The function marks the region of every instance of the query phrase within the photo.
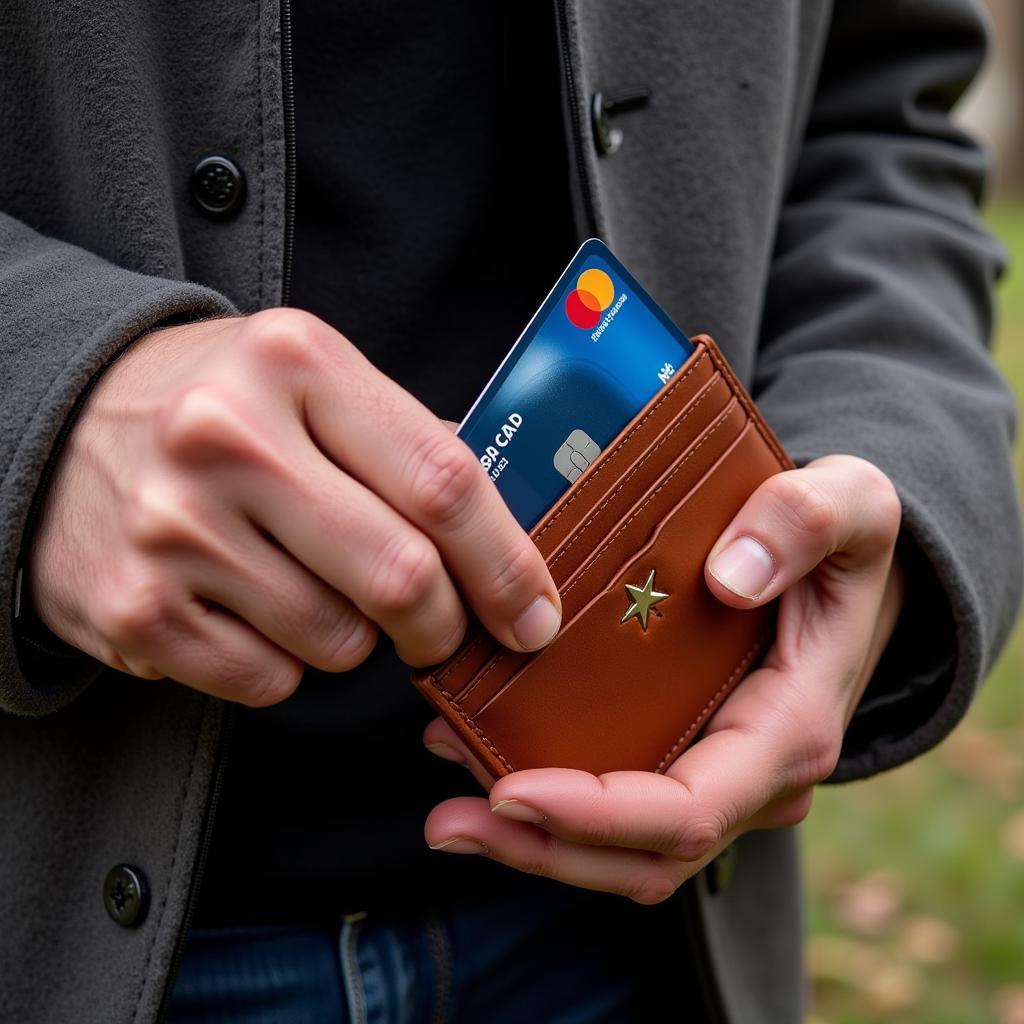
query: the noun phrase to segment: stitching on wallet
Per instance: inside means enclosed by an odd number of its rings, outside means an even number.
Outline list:
[[[552,517],[536,535],[535,542],[539,540],[612,462],[634,435],[660,407],[709,357],[709,349],[704,345],[704,350],[694,364],[676,381],[644,416],[608,454],[606,458],[568,501]],[[431,682],[439,688],[483,641],[483,634],[478,634],[455,661],[445,667],[439,674],[430,676]],[[707,389],[695,404],[685,411],[680,419],[670,430],[675,429],[709,394],[712,381],[708,380]],[[500,656],[498,651],[493,657],[487,671],[493,668]],[[577,533],[559,556],[565,553],[574,541]],[[734,383],[726,381],[730,389],[734,391]],[[651,456],[653,450],[644,457]]]
[[[661,398],[608,455],[606,459],[536,535],[538,541],[594,480],[603,472],[632,437],[657,410],[709,356],[764,441],[782,470],[792,469],[792,464],[762,420],[759,412],[746,397],[731,369],[706,345],[704,351],[694,364]],[[469,728],[509,772],[515,771],[511,764],[441,683],[454,672],[483,640],[483,634],[478,634],[461,654],[437,676],[431,675],[429,679]],[[655,770],[659,772],[669,764],[680,748],[703,723],[721,698],[733,685],[766,639],[767,632],[763,632],[749,649],[728,679],[710,699],[697,717],[661,760]],[[582,580],[603,553],[629,524],[723,424],[728,416],[723,416],[634,512],[613,536],[606,541],[587,565],[565,590],[563,596]],[[498,651],[474,683],[474,688],[502,659],[502,652]],[[670,434],[693,409],[695,405],[670,429]],[[558,557],[562,556],[576,540],[578,532]],[[707,393],[696,401],[702,401]]]
[[[721,414],[721,418],[682,459],[662,481],[630,515],[613,535],[595,552],[590,561],[569,584],[562,593],[563,598],[586,576],[617,538],[672,479],[710,438],[725,424],[732,410],[728,409]]]
[[[689,370],[677,381],[673,384],[659,400],[615,447],[587,480],[583,482],[575,494],[553,515],[536,536],[536,541],[540,539],[600,475],[611,463],[635,434],[659,408],[699,367],[708,357],[709,352],[706,346],[704,352]]]
[[[501,753],[489,738],[476,724],[464,710],[452,694],[442,688],[440,691],[442,695],[475,735],[482,741],[487,748],[509,772],[515,772],[513,766]]]
[[[508,657],[507,653],[505,648],[500,648],[492,656],[490,660],[467,685],[464,689],[460,691],[460,700],[464,701],[468,698],[490,673],[495,668]]]
[[[590,561],[561,593],[564,598],[587,575],[617,538],[629,525],[685,465],[712,435],[725,424],[733,407],[728,407],[719,414],[720,418],[662,481],[659,485],[629,517],[611,537],[595,552]],[[461,696],[466,696],[475,689],[487,674],[509,657],[508,649],[500,648],[492,657],[490,661],[477,678],[473,680]],[[558,559],[551,563],[552,568]],[[511,678],[504,685],[509,685]]]
[[[436,686],[440,686],[446,678],[454,672],[466,659],[470,654],[481,642],[483,638],[479,632],[471,641],[466,648],[452,663],[447,666],[437,675],[431,674],[430,679]]]
[[[614,490],[590,514],[574,532],[556,558],[551,562],[549,569],[553,568],[577,541],[593,522],[614,499],[648,460],[653,457],[662,446],[669,441],[672,435],[701,404],[709,397],[714,378],[708,382],[707,388],[670,428],[662,439],[628,470]]]
[[[763,631],[754,642],[727,680],[710,699],[682,736],[676,741],[659,763],[655,771],[659,772],[671,762],[680,748],[703,723],[725,693],[731,688],[767,637],[767,631]]]
[[[759,411],[750,399],[746,397],[745,392],[729,366],[725,363],[724,359],[720,359],[708,348],[715,366],[727,381],[734,395],[740,402],[755,425],[760,435],[776,458],[783,471],[793,468],[793,464],[766,426]]]

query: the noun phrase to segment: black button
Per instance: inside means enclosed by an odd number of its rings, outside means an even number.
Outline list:
[[[193,197],[201,209],[211,217],[222,218],[230,216],[240,208],[245,196],[245,179],[241,170],[233,161],[221,156],[209,156],[200,160],[193,170],[191,177],[191,190]]]
[[[142,923],[148,909],[149,897],[148,885],[142,871],[129,865],[122,864],[111,869],[105,879],[103,892],[104,904],[108,914],[117,924],[127,927],[133,927]]]
[[[704,872],[709,892],[714,895],[725,891],[731,883],[735,874],[738,857],[738,850],[734,844],[727,847],[713,860],[706,867]]]

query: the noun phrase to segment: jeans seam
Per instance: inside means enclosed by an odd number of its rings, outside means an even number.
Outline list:
[[[452,962],[449,940],[443,925],[436,917],[426,919],[425,928],[428,946],[436,967],[436,978],[434,988],[434,1003],[431,1024],[446,1024],[449,1018],[449,1008],[451,988]]]
[[[367,1024],[368,1017],[366,1000],[358,958],[357,944],[360,930],[366,914],[346,915],[343,922],[339,938],[339,957],[348,1005],[352,1024]]]

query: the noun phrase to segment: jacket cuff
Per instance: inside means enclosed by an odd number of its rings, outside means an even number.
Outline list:
[[[958,645],[952,607],[937,573],[911,532],[905,528],[897,541],[897,555],[903,566],[906,583],[904,601],[894,630],[845,733],[838,765],[826,783],[837,783],[867,777],[904,762],[941,741],[966,710],[974,691],[973,674],[957,672]]]
[[[58,710],[81,692],[102,669],[99,663],[59,641],[22,606],[23,623],[15,620],[18,573],[33,532],[51,470],[60,455],[61,445],[92,386],[120,353],[141,336],[159,327],[234,314],[234,305],[216,292],[196,285],[137,274],[70,245],[43,238],[27,230],[14,244],[15,256],[0,263],[0,300],[11,358],[2,360],[9,431],[0,441],[0,455],[6,464],[0,500],[4,510],[0,532],[0,578],[8,582],[0,591],[0,711],[32,716]]]

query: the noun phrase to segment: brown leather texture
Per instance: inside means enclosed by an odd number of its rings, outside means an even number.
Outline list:
[[[704,563],[713,544],[750,495],[769,476],[794,466],[711,339],[703,335],[692,338],[696,351],[530,532],[552,573],[563,603],[562,627],[554,640],[540,652],[521,654],[502,647],[477,624],[458,651],[440,666],[413,674],[413,682],[495,778],[528,767],[572,767],[597,774],[631,768],[661,772],[695,739],[704,723],[756,661],[771,634],[774,609],[732,610],[713,598],[704,580]],[[648,605],[645,588],[653,569],[654,579],[647,590],[668,595],[649,606],[644,627],[640,613],[624,618],[635,604]]]

